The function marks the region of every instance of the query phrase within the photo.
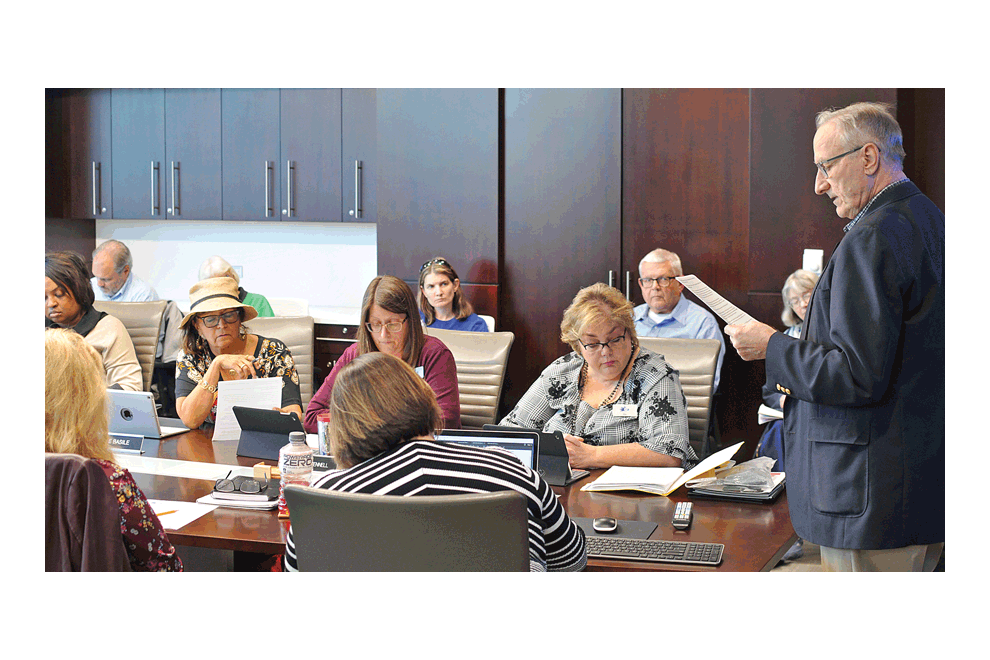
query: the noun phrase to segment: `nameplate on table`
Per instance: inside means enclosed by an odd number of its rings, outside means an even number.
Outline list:
[[[337,469],[332,456],[324,455],[313,455],[313,471],[324,472]]]
[[[139,454],[143,453],[142,447],[144,439],[143,435],[115,433],[110,435],[109,440],[109,444],[112,451],[116,451]]]

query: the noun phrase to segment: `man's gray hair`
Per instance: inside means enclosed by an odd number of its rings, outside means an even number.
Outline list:
[[[880,150],[896,162],[898,168],[902,167],[906,153],[903,147],[903,137],[901,129],[894,115],[895,109],[891,104],[875,102],[862,102],[852,104],[844,108],[823,110],[816,115],[816,128],[834,120],[847,150],[869,142],[876,144]]]
[[[239,278],[235,270],[226,260],[219,256],[215,255],[205,260],[200,267],[199,272],[199,280],[202,280],[215,277],[231,277],[239,286]]]
[[[639,264],[639,272],[642,277],[642,267],[644,263],[662,263],[669,262],[673,271],[675,276],[683,276],[683,271],[680,258],[677,254],[661,248],[657,248],[643,257]]]
[[[124,243],[114,239],[109,239],[97,247],[94,251],[92,255],[94,259],[100,254],[107,250],[112,250],[111,254],[113,258],[114,269],[117,274],[122,273],[125,268],[132,267],[132,257],[130,251]]]

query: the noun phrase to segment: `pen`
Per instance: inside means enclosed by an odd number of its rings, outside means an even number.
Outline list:
[[[167,511],[160,513],[155,514],[160,517],[165,515],[177,512],[179,510],[169,510],[171,511]]]

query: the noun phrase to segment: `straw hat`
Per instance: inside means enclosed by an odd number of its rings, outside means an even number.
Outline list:
[[[238,284],[230,277],[216,277],[202,280],[193,285],[190,290],[190,312],[185,316],[180,324],[180,328],[185,326],[195,316],[202,313],[238,307],[245,308],[245,322],[255,318],[259,315],[254,307],[240,302],[238,295]]]

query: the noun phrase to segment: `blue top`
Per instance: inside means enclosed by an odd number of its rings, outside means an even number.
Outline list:
[[[439,329],[465,331],[486,332],[490,331],[487,324],[479,315],[472,313],[471,315],[462,320],[456,318],[446,321],[435,319],[433,323],[427,327]],[[421,311],[421,319],[423,317]]]
[[[720,347],[714,379],[714,392],[718,389],[721,369],[725,352],[725,342],[714,316],[709,312],[686,298],[682,295],[679,301],[670,314],[661,314],[659,323],[649,315],[649,306],[645,303],[636,307],[634,311],[635,327],[638,335],[648,337],[717,339],[720,343]]]
[[[118,292],[111,297],[107,297],[98,286],[96,277],[91,278],[91,284],[95,294],[95,301],[132,302],[142,302],[155,301],[160,299],[158,295],[150,285],[134,275],[133,270],[129,275],[127,280]]]

